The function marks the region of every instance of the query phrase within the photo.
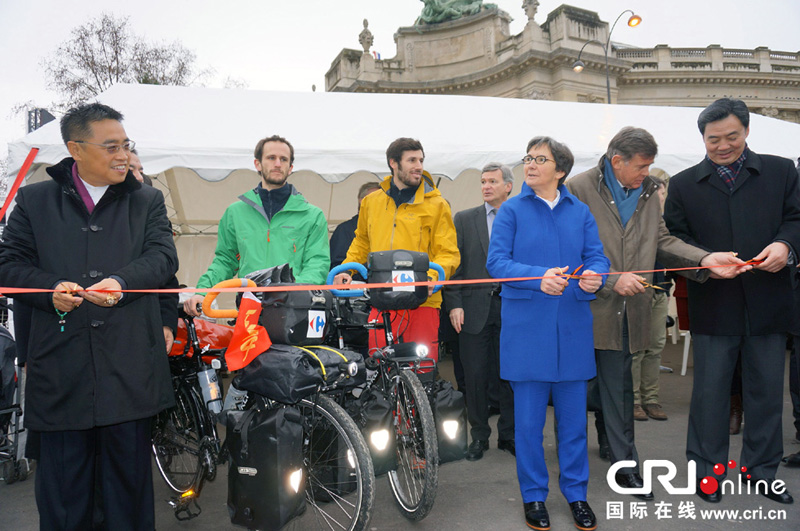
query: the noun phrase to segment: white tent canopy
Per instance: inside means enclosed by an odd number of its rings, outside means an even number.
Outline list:
[[[490,160],[516,164],[522,155],[527,141],[535,135],[547,135],[566,143],[576,155],[576,172],[594,165],[613,134],[626,125],[644,127],[656,137],[661,151],[655,164],[671,174],[697,162],[704,153],[696,123],[698,108],[592,104],[468,96],[332,93],[292,93],[143,85],[116,85],[97,98],[124,113],[126,131],[138,144],[146,170],[152,174],[179,167],[190,168],[208,181],[220,180],[236,169],[252,169],[252,151],[257,139],[276,133],[289,139],[296,148],[295,170],[312,170],[330,182],[340,181],[358,170],[386,173],[385,149],[397,136],[419,137],[426,149],[426,169],[454,180],[464,169],[478,169]],[[794,158],[799,152],[800,125],[753,114],[750,144],[754,150]],[[31,146],[41,148],[36,163],[52,164],[67,154],[55,121],[10,145],[9,173],[15,175]]]
[[[660,145],[655,165],[673,174],[701,160],[705,152],[696,124],[699,108],[615,105],[444,95],[329,93],[294,93],[141,85],[116,85],[96,98],[125,114],[124,127],[134,141],[147,174],[157,175],[156,185],[164,191],[176,231],[181,235],[213,234],[225,207],[258,182],[253,169],[253,149],[258,139],[277,133],[295,145],[295,173],[290,179],[311,202],[323,209],[332,226],[356,213],[356,189],[362,182],[388,174],[385,151],[391,141],[404,135],[420,139],[426,150],[425,167],[436,176],[444,176],[439,186],[455,211],[481,203],[478,185],[479,169],[492,160],[512,165],[520,178],[520,161],[529,138],[545,134],[569,145],[576,157],[573,175],[595,165],[615,132],[627,125],[649,129]],[[34,164],[34,180],[45,178],[41,169],[69,155],[61,140],[58,122],[53,122],[9,145],[9,174],[13,180],[31,148],[40,148]],[[800,152],[800,125],[752,114],[749,144],[755,151],[795,158]],[[182,279],[192,284],[208,263],[213,246],[213,236],[202,250],[192,249],[196,272],[187,272],[184,258]]]

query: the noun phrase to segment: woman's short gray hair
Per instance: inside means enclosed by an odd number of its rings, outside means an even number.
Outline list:
[[[571,151],[566,145],[555,140],[547,136],[538,136],[530,140],[526,149],[527,154],[533,147],[544,146],[549,148],[555,161],[557,171],[562,171],[565,175],[560,179],[558,184],[562,185],[572,169],[574,162],[574,156]]]

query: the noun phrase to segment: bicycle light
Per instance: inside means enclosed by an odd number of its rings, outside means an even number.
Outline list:
[[[370,437],[370,442],[378,451],[382,451],[386,449],[388,445],[389,439],[389,431],[386,429],[382,429],[371,432]]]
[[[290,485],[296,494],[299,490],[302,478],[302,469],[298,469],[290,474],[289,479]]]
[[[449,439],[454,440],[457,435],[459,427],[459,422],[456,420],[446,420],[442,423],[442,427],[445,434]]]
[[[347,366],[347,372],[350,377],[355,377],[358,371],[358,367],[356,362],[349,362]]]
[[[427,346],[423,344],[419,344],[418,346],[417,344],[415,351],[418,357],[421,358],[426,358],[429,352],[429,350]]]

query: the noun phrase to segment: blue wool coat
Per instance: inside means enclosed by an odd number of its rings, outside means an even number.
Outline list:
[[[541,280],[505,282],[502,287],[502,324],[500,344],[501,378],[511,381],[540,381],[551,382],[588,380],[596,375],[591,312],[589,302],[596,296],[579,289],[578,280],[570,280],[565,292],[557,297],[541,292]],[[559,186],[561,198],[553,210],[527,185],[523,185],[521,193],[505,202],[499,210],[493,226],[487,261],[487,270],[495,278],[542,277],[549,268],[568,266],[570,272],[582,264],[584,269],[607,274],[610,263],[604,254],[596,223],[587,206],[582,203],[563,186]]]

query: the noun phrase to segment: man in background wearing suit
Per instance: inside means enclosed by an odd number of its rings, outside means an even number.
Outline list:
[[[466,458],[471,461],[481,459],[485,450],[489,449],[489,389],[493,382],[499,389],[500,417],[498,423],[498,448],[515,455],[513,394],[508,382],[499,380],[499,344],[501,320],[500,313],[501,306],[500,285],[496,283],[457,285],[448,287],[444,293],[451,323],[459,336],[460,353],[465,375],[467,408],[472,438]],[[456,213],[454,221],[461,263],[452,279],[457,280],[487,278],[486,261],[492,226],[497,211],[508,198],[513,186],[513,175],[508,167],[497,163],[490,163],[482,169],[481,186],[484,202],[481,206]]]

